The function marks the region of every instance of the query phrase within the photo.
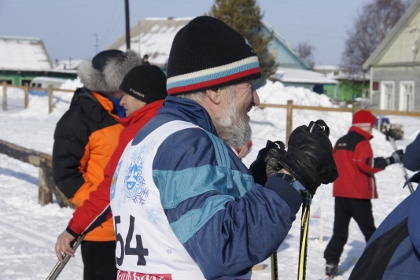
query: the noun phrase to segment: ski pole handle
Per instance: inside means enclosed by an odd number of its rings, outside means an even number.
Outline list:
[[[308,126],[308,131],[311,133],[315,131],[320,130],[325,131],[328,137],[330,132],[329,128],[326,123],[322,120],[318,120],[316,121],[311,121]]]

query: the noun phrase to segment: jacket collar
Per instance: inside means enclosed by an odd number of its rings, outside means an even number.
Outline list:
[[[120,123],[125,127],[138,121],[144,117],[150,114],[155,115],[158,109],[162,106],[163,100],[158,100],[147,104],[141,108],[132,113],[130,116],[123,118],[120,119]]]
[[[349,130],[349,131],[353,131],[361,135],[366,139],[369,140],[373,138],[373,134],[372,136],[369,132],[367,132],[359,127],[352,125]]]
[[[189,99],[172,96],[166,96],[163,106],[159,111],[159,114],[169,114],[174,116],[178,119],[190,122],[210,132],[215,135],[218,135],[211,119],[209,115],[205,109],[195,101]]]

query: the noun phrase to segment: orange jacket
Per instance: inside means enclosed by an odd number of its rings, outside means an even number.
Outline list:
[[[120,132],[122,131],[123,127],[118,121],[119,117],[112,112],[114,107],[111,101],[106,97],[96,92],[92,92],[85,88],[81,88],[76,91],[71,103],[69,110],[64,114],[57,124],[54,136],[53,159],[53,170],[54,180],[59,189],[69,198],[76,208],[82,205],[92,191],[96,190],[99,184],[104,178],[104,169],[117,145]],[[88,234],[85,238],[86,241],[110,241],[115,240],[115,235],[112,220],[109,220]]]
[[[87,229],[90,224],[93,229],[97,224],[101,224],[105,219],[109,219],[108,222],[112,220],[110,215],[94,220],[109,206],[110,200],[110,189],[114,172],[118,164],[119,160],[127,145],[134,137],[141,128],[152,118],[156,115],[164,100],[158,100],[148,104],[132,113],[129,117],[120,119],[120,121],[124,128],[119,137],[119,143],[106,167],[104,171],[104,180],[99,185],[98,189],[90,193],[89,199],[85,201],[83,205],[77,209],[73,214],[73,218],[69,222],[67,229],[72,235],[77,236]]]

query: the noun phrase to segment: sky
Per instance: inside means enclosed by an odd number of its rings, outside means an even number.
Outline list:
[[[68,208],[61,208],[55,203],[44,206],[38,205],[38,168],[0,154],[0,280],[31,280],[46,279],[57,261],[54,250],[56,238],[65,228],[72,214],[72,210]],[[28,109],[24,109],[23,90],[9,88],[7,94],[7,111],[0,110],[0,121],[2,125],[0,139],[8,141],[24,147],[51,154],[55,125],[64,112],[68,109],[72,94],[68,92],[54,92],[54,111],[48,115],[48,96],[30,96]],[[332,196],[332,184],[320,186],[313,200],[311,220],[309,229],[306,279],[325,279],[323,253],[332,233],[334,200]],[[267,140],[278,140],[285,141],[286,125],[286,110],[277,108],[254,109],[250,111],[253,147],[250,153],[243,161],[248,167],[256,157],[259,150],[264,147]],[[401,165],[391,165],[376,175],[379,195],[379,199],[372,200],[374,219],[377,226],[392,210],[398,204],[409,195],[408,189],[403,189],[404,175]],[[268,82],[266,86],[259,89],[258,93],[262,103],[286,104],[287,100],[293,100],[294,104],[333,107],[325,95],[319,95],[303,88],[285,87],[279,82]],[[286,280],[293,280],[297,279],[300,235],[300,221],[301,213],[299,212],[291,230],[277,252],[279,279]],[[330,138],[333,144],[340,137],[346,133],[351,123],[351,113],[301,110],[293,112],[293,127],[308,125],[311,120],[323,119],[330,126]],[[342,255],[339,269],[361,255],[365,245],[364,238],[353,220],[350,225],[350,237]],[[403,125],[404,139],[396,141],[397,147],[403,149],[414,140],[420,129],[420,118],[410,117],[388,116],[391,123]],[[79,249],[75,258],[72,258],[59,276],[60,280],[82,279],[82,263]],[[379,131],[374,130],[371,142],[375,156],[389,156],[393,151],[392,146]],[[260,269],[253,272],[253,280],[270,280],[270,258],[258,265]],[[62,88],[72,89],[81,83],[68,81]],[[349,270],[334,279],[341,280],[348,279],[352,266]]]
[[[119,38],[125,34],[125,0],[74,0],[70,1],[60,0],[0,0],[0,36],[22,36],[39,38],[43,40],[52,61],[72,59],[90,59],[98,52],[107,48]],[[264,15],[263,20],[287,41],[293,47],[305,42],[314,47],[314,60],[316,65],[339,66],[347,37],[347,31],[353,28],[355,19],[364,6],[374,0],[324,0],[320,1],[308,0],[256,0]],[[129,5],[130,28],[134,26],[138,21],[148,17],[194,17],[209,12],[215,0],[130,0]]]

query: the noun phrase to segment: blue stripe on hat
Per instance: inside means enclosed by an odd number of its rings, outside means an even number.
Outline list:
[[[175,76],[167,79],[167,90],[177,87],[182,87],[210,81],[218,79],[239,73],[249,70],[259,68],[258,56],[253,56],[242,60],[225,65],[195,72],[182,75]]]

